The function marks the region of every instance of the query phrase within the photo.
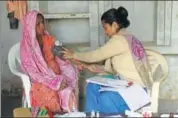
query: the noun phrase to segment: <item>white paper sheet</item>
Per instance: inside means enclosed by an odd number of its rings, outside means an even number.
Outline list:
[[[107,86],[105,87],[100,87],[102,88],[98,91],[114,91],[119,93],[123,98],[131,110],[134,111],[140,108],[149,103],[150,103],[150,97],[143,88],[142,86],[135,84],[131,85],[133,86],[127,87],[128,86],[128,82],[124,80],[120,80],[108,79],[96,76],[97,77],[94,77],[90,78],[86,81],[89,82],[97,84]]]
[[[70,117],[68,118],[75,117],[86,117],[86,114],[83,112],[70,112],[72,113],[67,113],[62,115],[58,114],[55,115],[54,118],[62,117],[63,118]]]
[[[128,86],[128,81],[115,79],[109,79],[98,76],[94,76],[96,77],[92,77],[88,79],[87,78],[87,82],[93,83],[105,86],[113,87],[116,88],[122,86],[123,87],[124,85],[124,87]]]
[[[150,102],[150,98],[148,94],[146,92],[141,86],[135,84],[131,86],[126,88],[121,87],[119,88],[105,87],[101,87],[100,91],[114,91],[119,93],[123,98],[131,110],[134,111],[142,107]]]

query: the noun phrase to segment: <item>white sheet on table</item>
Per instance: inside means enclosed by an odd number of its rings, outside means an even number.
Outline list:
[[[108,117],[118,117],[116,118],[120,117],[124,117],[120,115],[112,115]]]
[[[62,115],[58,114],[55,115],[54,118],[63,117],[63,118],[70,117],[68,118],[75,117],[86,117],[86,114],[83,112],[70,112],[72,113],[67,113]]]

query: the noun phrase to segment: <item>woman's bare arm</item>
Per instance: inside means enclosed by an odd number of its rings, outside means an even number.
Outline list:
[[[108,73],[106,72],[105,72],[104,67],[102,65],[96,64],[89,64],[76,60],[73,59],[71,60],[73,64],[77,66],[79,70],[83,70],[86,69],[92,72],[97,73]]]

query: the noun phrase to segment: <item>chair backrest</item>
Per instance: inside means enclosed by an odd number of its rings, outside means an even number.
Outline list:
[[[20,56],[20,43],[16,43],[18,44],[13,45],[10,50],[8,56],[8,64],[11,72],[15,75],[19,77],[20,77],[20,78],[22,81],[23,87],[25,91],[26,98],[28,107],[30,107],[31,106],[30,101],[30,91],[31,85],[30,81],[29,76],[28,76],[21,72],[20,72],[19,68],[20,70],[20,63],[21,65]]]
[[[150,64],[153,75],[153,79],[156,80],[160,79],[165,80],[167,78],[168,74],[168,65],[167,61],[163,55],[158,52],[155,51],[150,49],[146,49],[146,53],[148,58],[148,63]]]
[[[18,44],[13,45],[10,50],[8,56],[8,61],[9,67],[12,73],[17,76],[21,76],[18,74],[20,74],[18,68],[19,65],[17,65],[21,63],[20,60],[20,52],[19,54],[20,50],[20,43],[16,43]]]
[[[159,91],[161,82],[162,82],[167,78],[168,74],[168,65],[167,61],[163,55],[158,52],[154,51],[150,49],[146,49],[146,51],[148,58],[148,63],[150,64],[153,76],[154,83],[153,84],[151,92],[151,109],[153,113],[157,113],[158,112],[159,102]]]

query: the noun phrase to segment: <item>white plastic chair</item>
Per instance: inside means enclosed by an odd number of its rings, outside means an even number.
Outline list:
[[[150,107],[152,112],[154,113],[158,113],[158,108],[159,96],[160,84],[167,78],[168,74],[168,66],[167,61],[164,57],[163,55],[162,55],[158,52],[154,51],[150,49],[146,49],[146,53],[148,58],[149,65],[150,64],[153,76],[154,84],[153,82],[151,93],[151,105]]]
[[[31,107],[30,96],[30,91],[31,85],[30,81],[29,76],[28,76],[20,71],[19,67],[20,67],[20,43],[18,43],[13,46],[11,48],[8,55],[8,64],[10,69],[13,74],[21,78],[25,94],[24,96],[23,94],[22,101],[22,107]]]

